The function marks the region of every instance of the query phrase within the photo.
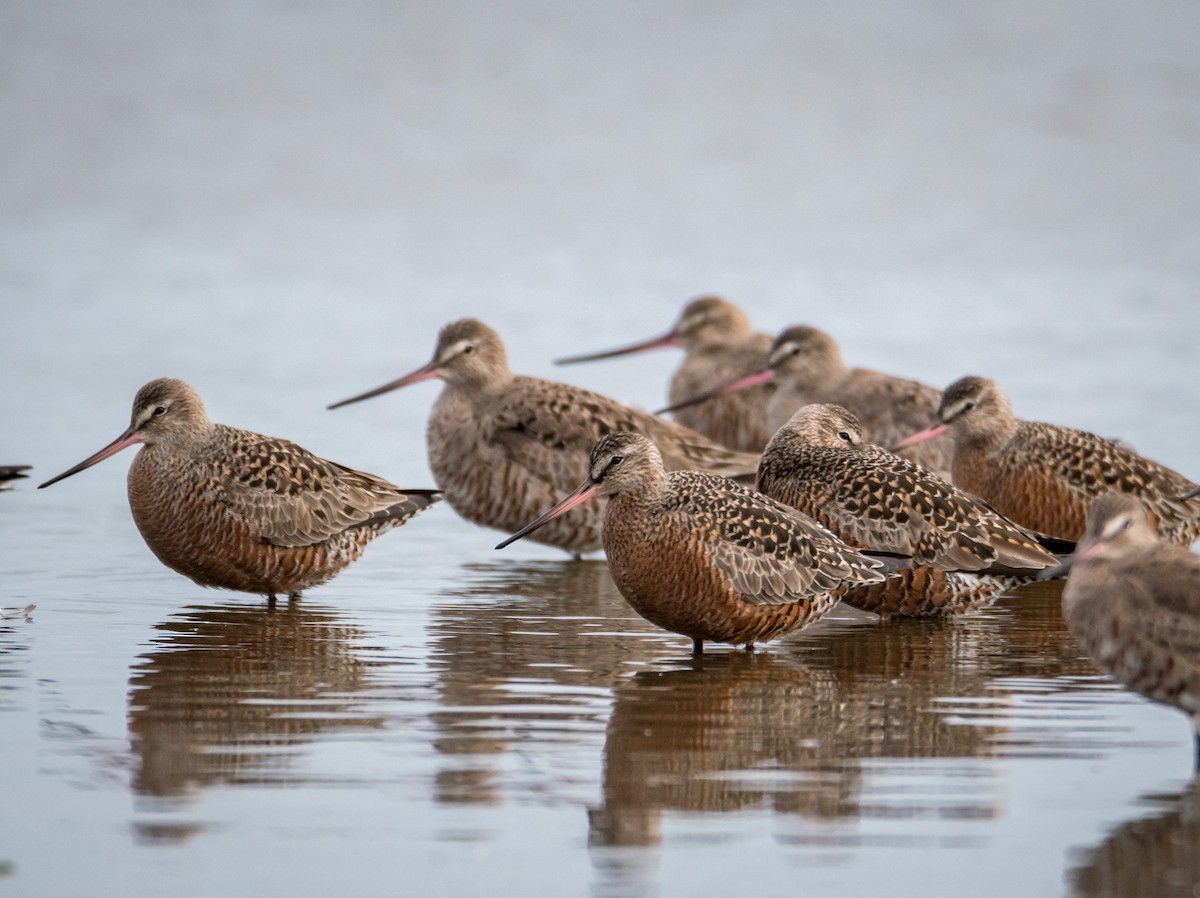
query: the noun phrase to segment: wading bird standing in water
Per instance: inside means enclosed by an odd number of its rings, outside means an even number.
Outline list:
[[[335,408],[419,382],[439,377],[444,385],[429,416],[426,435],[429,464],[450,505],[464,518],[481,525],[512,532],[573,487],[594,443],[606,433],[620,430],[646,433],[658,443],[668,468],[705,470],[732,476],[753,477],[758,455],[732,451],[677,423],[626,406],[604,396],[570,385],[517,375],[510,370],[503,342],[493,329],[474,319],[463,319],[443,326],[431,361],[407,375],[368,392],[329,406]],[[601,513],[596,507],[545,526],[533,539],[577,555],[601,548]]]
[[[130,426],[117,439],[76,466],[42,484],[43,488],[73,475],[135,444],[144,444],[128,470],[128,495],[134,521],[147,545],[164,564],[201,585],[261,594],[298,596],[302,590],[324,583],[357,559],[374,537],[403,523],[441,498],[436,490],[404,490],[374,476],[319,458],[294,443],[211,422],[197,393],[180,379],[155,379],[136,394]]]
[[[883,563],[857,551],[794,510],[727,478],[695,471],[666,471],[656,446],[643,435],[618,431],[601,438],[591,453],[585,481],[570,495],[496,547],[502,548],[598,496],[608,500],[603,512],[603,540],[610,571],[619,590],[638,614],[660,627],[692,638],[694,652],[702,652],[704,641],[751,645],[803,627],[825,614],[848,587],[884,580]]]
[[[849,590],[842,601],[886,617],[926,616],[958,613],[990,603],[998,594],[1058,566],[1061,560],[1042,544],[1049,543],[1056,551],[1068,552],[1075,547],[1064,541],[1049,540],[1018,527],[982,502],[913,462],[867,442],[857,418],[839,405],[816,404],[803,407],[771,438],[760,462],[757,485],[762,492],[811,516],[852,546],[911,556],[911,562],[884,583]]]
[[[1164,540],[1190,546],[1200,535],[1200,502],[1189,502],[1181,495],[1197,489],[1197,485],[1181,475],[1113,441],[1088,432],[1051,424],[1017,419],[1006,395],[995,381],[967,375],[946,388],[937,412],[937,423],[898,442],[897,450],[946,433],[953,442],[952,479],[956,486],[979,497],[1016,523],[1040,532],[1077,541],[1084,532],[1089,507],[1096,498],[1111,490],[1133,494],[1151,513]]]

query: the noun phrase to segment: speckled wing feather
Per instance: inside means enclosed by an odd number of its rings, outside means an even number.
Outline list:
[[[844,583],[858,584],[883,581],[882,565],[846,545],[828,531],[784,505],[730,481],[697,472],[675,472],[670,475],[675,491],[675,501],[687,514],[688,524],[706,547],[715,566],[728,576],[733,587],[748,602],[765,605],[789,603],[801,598],[827,593]]]
[[[636,419],[627,409],[604,396],[577,387],[517,376],[506,391],[487,411],[481,425],[486,441],[515,463],[564,490],[572,488],[586,472],[587,458],[593,445],[605,434],[617,430],[639,430]]]
[[[1180,501],[1176,498],[1194,488],[1195,484],[1179,474],[1128,449],[1120,444],[1095,434],[1040,422],[1021,422],[1012,444],[1022,446],[1022,451],[1015,463],[1042,468],[1062,479],[1068,489],[1087,504],[1107,491],[1115,489],[1136,494],[1145,500],[1147,496],[1155,496],[1151,509],[1163,530],[1175,530],[1195,525],[1200,515],[1200,502]]]
[[[517,377],[509,390],[490,409],[483,428],[489,442],[514,462],[565,490],[573,488],[586,471],[586,460],[594,443],[610,431],[631,431],[646,434],[656,442],[667,468],[697,468],[721,473],[742,474],[753,470],[758,457],[720,447],[695,432],[657,416],[629,408],[599,394],[567,385]]]
[[[421,490],[405,491],[386,481],[318,457],[288,440],[272,438],[219,425],[224,450],[221,456],[211,460],[212,473],[209,485],[213,495],[267,542],[277,546],[292,547],[317,544],[352,527],[374,522],[392,521],[400,523],[437,501],[438,491]]]
[[[1037,571],[1059,563],[1057,559],[1038,544],[1036,537],[1023,531],[974,497],[964,493],[914,463],[877,447],[867,445],[851,451],[806,445],[799,453],[777,452],[766,456],[759,472],[759,490],[816,518],[852,545],[910,555],[914,562],[936,565],[949,571]]]

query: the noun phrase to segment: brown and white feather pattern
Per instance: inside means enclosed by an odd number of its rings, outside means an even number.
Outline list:
[[[848,542],[868,548],[911,555],[914,562],[932,564],[949,570],[984,571],[994,567],[1026,569],[1032,573],[1058,564],[1056,557],[1041,547],[1035,536],[1013,524],[982,502],[908,460],[869,444],[844,450],[793,442],[784,446],[783,442],[769,444],[760,465],[757,485],[764,493],[815,518]]]
[[[1058,559],[1039,544],[1037,537],[1016,526],[976,498],[964,493],[915,463],[862,441],[861,424],[846,409],[832,405],[810,405],[799,412],[770,440],[761,460],[756,486],[766,494],[813,517],[852,546],[912,556],[912,563],[880,586],[855,589],[842,598],[850,605],[888,617],[956,613],[982,606],[1003,591],[1058,563]]]
[[[1177,499],[1196,485],[1176,472],[1096,434],[1041,422],[1018,421],[1010,439],[998,445],[958,444],[953,467],[954,480],[961,488],[980,495],[1000,511],[1022,524],[1042,532],[1077,539],[1084,531],[1088,508],[1098,496],[1115,489],[1138,497],[1155,518],[1161,536],[1171,542],[1188,546],[1200,536],[1200,502]]]
[[[728,576],[734,589],[747,601],[757,604],[777,604],[832,591],[847,580],[856,583],[882,581],[881,563],[860,554],[817,523],[796,514],[794,509],[724,479],[695,472],[680,471],[669,474],[671,490],[662,500],[661,514],[676,517],[676,526],[693,528],[716,566]]]
[[[209,494],[269,543],[283,547],[311,546],[354,527],[368,526],[380,532],[403,523],[430,503],[423,500],[429,492],[409,493],[382,479],[318,457],[287,440],[272,438],[216,424],[213,439],[219,450],[208,455]]]
[[[640,615],[665,629],[684,634],[699,642],[754,643],[804,627],[832,608],[845,588],[883,580],[882,564],[850,548],[812,520],[728,479],[698,472],[673,472],[645,480],[638,488],[611,493],[604,515],[604,543],[611,573],[620,591]]]
[[[665,465],[671,469],[700,469],[733,476],[752,476],[758,456],[730,450],[677,423],[627,407],[604,396],[574,386],[515,375],[483,390],[472,390],[448,383],[437,400],[428,427],[429,457],[436,481],[453,507],[470,521],[503,530],[515,531],[577,485],[587,469],[589,453],[594,443],[607,433],[622,430],[647,434],[659,444]],[[602,508],[587,505],[546,525],[530,538],[579,554],[601,548]]]
[[[318,458],[292,443],[214,424],[211,439],[185,454],[149,444],[139,452],[129,470],[129,497],[134,519],[145,541],[160,560],[201,585],[267,594],[294,593],[323,583],[359,557],[367,544],[382,532],[398,526],[439,499],[436,490],[403,490],[376,478]]]
[[[548,466],[570,466],[569,479],[577,481],[586,466],[586,458],[595,442],[609,432],[624,431],[643,433],[656,443],[668,470],[697,469],[732,476],[752,474],[758,462],[758,454],[738,452],[717,444],[694,431],[667,419],[625,406],[605,396],[577,387],[515,375],[509,385],[484,411],[484,426],[491,442],[503,450],[510,458],[532,471],[546,471]]]

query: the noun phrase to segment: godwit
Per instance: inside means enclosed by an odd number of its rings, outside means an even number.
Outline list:
[[[556,364],[571,364],[609,358],[639,351],[667,347],[685,348],[685,358],[670,379],[668,401],[674,403],[761,370],[765,363],[771,343],[771,335],[753,331],[747,317],[737,306],[717,296],[701,296],[687,303],[673,326],[665,334],[613,350],[558,359]],[[680,423],[728,447],[742,451],[760,452],[770,435],[766,421],[766,406],[774,387],[762,385],[757,387],[716,397],[710,402],[681,408],[674,417]]]
[[[298,595],[300,591],[327,581],[359,557],[366,545],[379,534],[400,525],[441,498],[435,490],[403,490],[381,479],[317,457],[293,443],[210,422],[200,397],[188,384],[176,379],[157,379],[143,386],[134,399],[130,426],[108,446],[39,487],[45,488],[137,443],[145,444],[128,470],[128,495],[134,520],[146,544],[164,564],[201,585],[268,595]]]
[[[645,433],[659,443],[667,466],[673,469],[699,469],[726,474],[752,476],[758,457],[727,449],[678,424],[627,407],[607,397],[569,385],[512,374],[503,345],[495,331],[475,319],[463,319],[443,326],[431,362],[379,388],[329,406],[335,408],[424,380],[439,378],[445,383],[427,423],[427,446],[430,466],[449,503],[461,515],[474,523],[512,532],[572,488],[585,466],[591,446],[604,434],[619,430]],[[600,509],[587,509],[544,528],[534,539],[577,555],[600,548]]]
[[[857,416],[862,423],[866,439],[875,444],[889,446],[929,420],[937,409],[940,395],[936,389],[918,382],[867,369],[847,367],[837,344],[829,334],[810,326],[792,326],[781,332],[773,341],[765,367],[756,372],[667,407],[659,412],[675,411],[687,405],[704,402],[772,380],[778,385],[767,406],[767,428],[772,434],[785,424],[798,408],[813,403],[831,403],[845,407]],[[949,448],[941,440],[905,454],[940,476],[949,476]]]
[[[1136,496],[1156,519],[1160,534],[1169,541],[1189,546],[1200,534],[1200,506],[1177,498],[1198,486],[1178,473],[1141,456],[1122,445],[1088,432],[1015,418],[1008,397],[994,381],[968,375],[947,387],[935,417],[938,423],[899,442],[898,448],[912,445],[934,436],[947,434],[954,444],[952,479],[958,487],[976,495],[1016,523],[1041,532],[1076,540],[1083,535],[1090,502],[1105,492],[1115,490]]]
[[[1182,547],[1161,542],[1144,506],[1131,494],[1110,491],[1095,501],[1088,514],[1086,527],[1063,593],[1063,614],[1070,633],[1095,663],[1119,682],[1156,701],[1177,707],[1189,715],[1196,735],[1196,764],[1200,769],[1200,558]]]
[[[861,548],[911,556],[911,563],[885,582],[851,589],[841,599],[851,605],[886,616],[920,616],[965,611],[991,601],[998,593],[1059,564],[1059,559],[1039,543],[1038,537],[1014,525],[974,496],[968,495],[917,464],[864,441],[862,429],[856,417],[841,406],[815,403],[799,410],[769,441],[759,465],[757,486],[763,493],[812,517],[849,544]]]
[[[601,438],[592,449],[584,482],[559,503],[498,545],[499,549],[535,531],[596,496],[609,498],[603,512],[603,541],[613,581],[637,613],[658,626],[692,638],[694,652],[702,652],[704,640],[750,645],[805,626],[823,615],[846,587],[883,580],[882,563],[851,548],[820,526],[778,502],[726,478],[702,472],[666,470],[657,447],[643,435],[618,431]]]

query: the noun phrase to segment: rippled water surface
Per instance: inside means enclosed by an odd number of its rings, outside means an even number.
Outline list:
[[[662,331],[691,294],[721,290],[767,330],[806,320],[832,331],[849,361],[942,384],[971,371],[1000,379],[1020,413],[1118,436],[1194,478],[1199,475],[1200,77],[1192,3],[1069,4],[677,3],[567,7],[550,2],[399,4],[46,4],[29,0],[0,7],[0,462],[36,466],[0,503],[0,895],[510,894],[624,896],[701,894],[1186,895],[1200,879],[1190,729],[1182,716],[1119,689],[1081,657],[1060,622],[1058,585],[1031,586],[959,621],[885,625],[848,610],[753,654],[719,648],[703,656],[631,614],[599,557],[576,562],[532,543],[492,552],[499,538],[438,507],[375,543],[355,567],[292,607],[200,588],[157,564],[131,523],[123,490],[129,452],[41,493],[31,485],[73,465],[124,429],[135,389],[164,374],[193,382],[216,420],[294,439],[316,452],[410,486],[432,485],[422,442],[432,383],[332,413],[323,406],[423,364],[443,321],[472,313],[498,327],[517,371],[572,380],[649,408],[662,401],[671,354],[556,370],[549,359]]]

